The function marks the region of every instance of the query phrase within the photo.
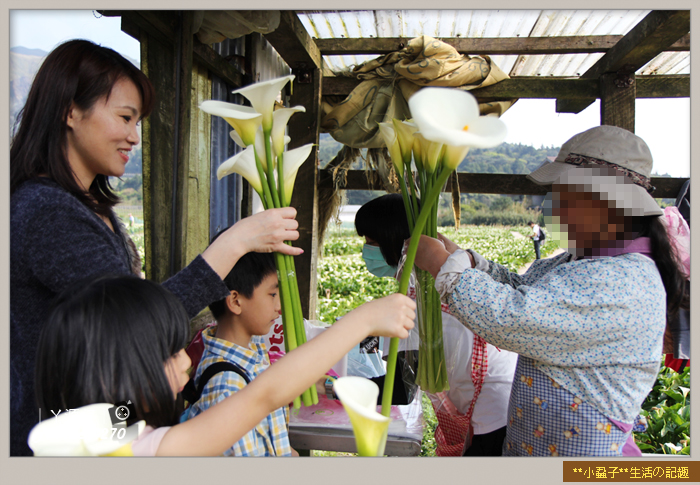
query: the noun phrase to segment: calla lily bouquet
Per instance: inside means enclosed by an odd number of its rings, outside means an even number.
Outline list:
[[[217,171],[217,179],[235,173],[243,176],[259,195],[265,209],[290,206],[295,178],[300,167],[311,154],[313,143],[288,151],[284,148],[291,139],[285,135],[286,124],[294,113],[306,111],[303,106],[274,110],[275,101],[282,88],[296,76],[290,75],[254,84],[232,91],[243,96],[251,103],[251,107],[213,100],[205,101],[199,106],[204,112],[224,118],[234,129],[230,134],[232,138],[243,150],[221,164]],[[278,272],[285,346],[287,352],[306,342],[306,337],[294,262],[292,256],[275,253],[275,259]],[[318,403],[316,390],[313,385],[302,394],[301,399],[306,407]],[[300,399],[295,398],[294,408],[300,408]]]
[[[467,91],[451,88],[427,87],[420,90],[409,99],[408,103],[413,121],[392,120],[392,123],[380,123],[379,128],[389,151],[399,182],[411,234],[411,238],[399,285],[399,292],[406,295],[421,233],[433,237],[437,237],[437,201],[444,185],[451,174],[465,157],[470,147],[485,148],[496,146],[505,140],[507,131],[504,123],[496,117],[480,116],[477,100]],[[441,303],[432,278],[427,272],[417,271],[419,310],[419,331],[420,343],[417,381],[421,388],[432,393],[447,390],[448,386],[442,341]],[[389,417],[399,339],[391,338],[382,402],[382,414]]]

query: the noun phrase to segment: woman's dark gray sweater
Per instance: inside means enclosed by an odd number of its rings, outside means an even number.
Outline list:
[[[32,455],[27,443],[28,432],[39,419],[39,411],[35,402],[34,385],[35,355],[40,332],[52,299],[63,289],[72,283],[96,274],[131,274],[127,252],[122,238],[111,230],[99,217],[76,198],[48,178],[37,178],[23,183],[11,197],[10,244],[10,316],[11,455]],[[162,284],[183,302],[189,316],[193,317],[210,303],[226,297],[229,293],[227,287],[200,255],[190,265]],[[50,417],[49,411],[43,411],[41,418]],[[117,221],[112,213],[112,223],[115,228]]]

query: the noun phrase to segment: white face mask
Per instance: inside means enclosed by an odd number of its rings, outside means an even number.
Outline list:
[[[374,246],[367,244],[363,244],[362,257],[369,272],[378,277],[394,277],[397,271],[398,267],[388,265],[383,256],[381,250],[378,246]]]

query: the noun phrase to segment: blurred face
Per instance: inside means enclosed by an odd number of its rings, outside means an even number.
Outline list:
[[[617,214],[615,208],[609,208],[606,200],[596,200],[595,195],[588,192],[579,191],[563,185],[554,185],[552,196],[552,215],[558,218],[562,229],[568,233],[569,244],[574,244],[573,248],[580,250],[594,248],[611,247],[613,242],[624,229],[624,217]]]
[[[165,372],[172,390],[174,398],[176,398],[177,394],[182,391],[189,379],[189,376],[187,372],[192,365],[191,360],[184,349],[181,349],[180,351],[169,358],[165,363]]]
[[[132,148],[139,142],[138,125],[141,115],[142,100],[139,90],[131,80],[121,79],[115,83],[109,96],[98,99],[90,109],[84,111],[75,106],[71,107],[66,122],[68,127],[67,140],[68,160],[80,183],[87,189],[98,174],[109,176],[122,176]]]
[[[241,295],[238,297],[241,308],[240,314],[238,318],[240,325],[245,331],[248,337],[255,335],[264,335],[268,333],[271,327],[280,314],[281,310],[277,273],[271,273],[262,280],[261,284],[256,287],[251,298],[247,298]]]

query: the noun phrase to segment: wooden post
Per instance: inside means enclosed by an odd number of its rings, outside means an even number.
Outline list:
[[[610,125],[620,127],[628,130],[634,133],[635,129],[635,113],[636,85],[634,72],[628,73],[622,72],[620,73],[609,73],[603,74],[600,78],[601,104],[601,125]]]
[[[203,101],[211,99],[211,83],[209,70],[204,64],[194,61],[192,68],[192,73],[190,109],[190,127],[189,146],[186,183],[185,188],[187,197],[186,216],[183,220],[185,227],[185,247],[183,252],[184,264],[189,263],[209,245],[211,173],[211,116],[197,108]]]
[[[170,247],[169,243],[171,231],[170,205],[172,198],[173,125],[172,121],[175,111],[174,74],[175,70],[174,63],[173,47],[160,42],[148,34],[142,36],[142,67],[154,86],[156,93],[155,106],[150,116],[144,119],[143,148],[144,162],[143,166],[144,176],[144,210],[146,266],[146,277],[158,282],[164,281],[169,276]]]
[[[144,183],[144,203],[146,267],[146,277],[160,283],[186,265],[188,182],[190,155],[190,130],[192,63],[192,12],[184,11],[177,20],[177,28],[174,38],[168,39],[154,28],[148,28],[152,19],[167,21],[171,20],[172,12],[156,13],[148,19],[137,17],[143,26],[140,31],[142,68],[153,84],[156,92],[156,102],[153,112],[143,123]]]
[[[177,31],[178,35],[175,40],[176,52],[179,58],[176,64],[178,71],[175,76],[178,101],[177,122],[175,136],[176,156],[173,162],[173,171],[175,178],[173,186],[175,193],[173,200],[173,225],[171,235],[170,271],[168,276],[172,276],[187,264],[187,233],[186,229],[188,225],[188,185],[190,162],[191,107],[192,97],[193,43],[193,11],[179,11],[180,19],[180,24]]]
[[[297,209],[297,219],[299,223],[300,238],[294,245],[303,249],[305,253],[295,258],[295,263],[303,313],[307,319],[316,319],[318,239],[318,195],[317,191],[318,173],[318,148],[320,117],[321,84],[322,76],[320,68],[302,72],[296,72],[291,100],[291,106],[302,105],[306,107],[306,112],[295,114],[293,120],[289,125],[290,149],[310,143],[315,144],[310,156],[300,168],[295,182],[291,205]]]

